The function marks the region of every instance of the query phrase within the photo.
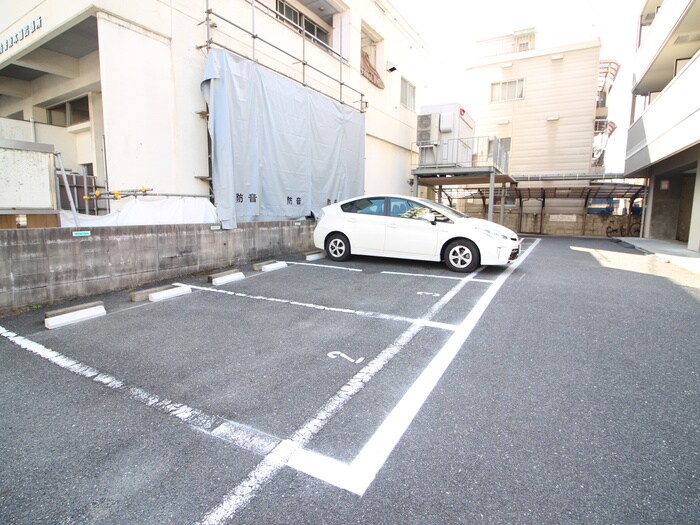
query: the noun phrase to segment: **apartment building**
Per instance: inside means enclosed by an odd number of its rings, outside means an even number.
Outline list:
[[[476,122],[476,136],[496,136],[510,143],[509,173],[514,177],[539,175],[592,173],[592,166],[597,99],[598,75],[600,64],[600,41],[594,41],[546,49],[537,49],[535,29],[531,29],[481,42],[479,50],[482,58],[466,69],[465,86],[469,109]]]
[[[683,241],[690,250],[700,251],[700,182],[698,172],[700,161],[700,26],[700,2],[693,0],[647,0],[640,14],[638,46],[633,67],[633,101],[631,123],[628,133],[625,172],[628,177],[646,177],[649,182],[649,195],[644,218],[644,236],[651,238]]]
[[[608,120],[606,101],[615,79],[619,66],[614,60],[600,60],[600,40],[589,41],[539,49],[534,28],[479,42],[478,57],[465,70],[463,85],[469,111],[476,123],[475,135],[500,139],[500,144],[508,150],[508,175],[518,183],[501,192],[504,196],[506,209],[512,217],[508,225],[519,231],[542,233],[591,234],[595,235],[605,231],[605,224],[587,217],[592,206],[601,201],[624,200],[628,202],[641,196],[641,187],[625,184],[600,183],[606,179],[604,159],[607,139],[616,128],[615,123]],[[469,211],[474,212],[479,205],[479,198],[474,198]]]
[[[260,196],[246,188],[217,187],[215,174],[213,200],[232,199],[232,209],[245,200],[244,221],[299,216],[309,212],[311,196],[319,202],[342,197],[350,190],[407,193],[416,123],[415,112],[427,56],[425,44],[390,4],[377,0],[190,0],[125,2],[114,0],[34,0],[5,4],[0,29],[0,138],[6,148],[32,148],[31,143],[48,145],[47,151],[59,151],[72,180],[68,185],[81,211],[98,215],[120,206],[120,200],[81,204],[84,193],[147,188],[158,193],[210,198],[217,153],[212,144],[225,144],[226,137],[210,135],[212,114],[203,84],[212,53],[235,57],[237,67],[251,67],[251,76],[230,89],[236,89],[252,78],[273,78],[277,84],[265,113],[256,113],[260,99],[239,99],[232,120],[253,108],[255,123],[245,132],[248,144],[235,144],[238,159],[255,143],[259,148],[257,161],[248,163],[245,184],[255,175],[268,181]],[[312,161],[292,167],[269,162],[272,146],[265,141],[284,135],[288,144],[301,137],[322,157],[324,147],[345,151],[345,164],[318,166]],[[51,200],[25,198],[21,209],[3,200],[1,213],[51,213]],[[352,133],[361,133],[361,140],[346,140],[331,114],[342,114],[355,123]],[[41,184],[41,191],[63,193],[63,208],[67,196],[60,177]],[[269,183],[269,173],[287,173],[284,186]],[[310,108],[324,107],[328,120],[319,123]],[[314,171],[318,188],[308,189],[310,179],[298,170]],[[282,125],[294,119],[298,131],[291,132]],[[19,187],[18,175],[2,174]],[[354,177],[353,184],[343,186],[343,180]],[[338,178],[327,188],[322,181]],[[311,157],[301,150],[296,157]]]

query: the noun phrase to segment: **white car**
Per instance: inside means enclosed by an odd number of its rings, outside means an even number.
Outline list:
[[[327,206],[323,208],[314,231],[314,243],[317,248],[325,250],[328,257],[334,261],[344,261],[353,254],[431,261],[443,261],[450,270],[461,272],[471,272],[481,265],[504,265],[516,259],[520,252],[520,243],[517,234],[507,228],[489,221],[474,218],[446,206],[425,199],[394,195],[378,195],[358,197]]]

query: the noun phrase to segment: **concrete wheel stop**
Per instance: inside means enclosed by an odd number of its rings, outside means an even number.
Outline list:
[[[47,329],[53,329],[90,319],[100,317],[106,315],[106,310],[102,301],[97,301],[50,311],[46,312],[44,318],[44,324]]]
[[[268,272],[288,267],[286,262],[272,260],[267,260],[269,261],[264,261],[253,264],[253,269],[257,271]]]
[[[208,282],[216,286],[239,280],[245,279],[245,276],[240,270],[236,269],[232,269],[208,275]]]

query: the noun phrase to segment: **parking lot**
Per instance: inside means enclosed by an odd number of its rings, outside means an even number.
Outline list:
[[[219,286],[208,284],[204,274],[178,280],[193,292],[161,302],[130,303],[127,293],[105,295],[106,316],[52,330],[43,329],[43,309],[0,319],[0,390],[2,409],[0,516],[2,523],[501,523],[586,522],[637,522],[665,515],[680,519],[698,515],[698,363],[695,327],[700,317],[694,285],[640,270],[648,262],[639,254],[604,240],[537,239],[524,239],[522,257],[508,267],[487,267],[468,275],[449,272],[440,264],[356,257],[344,263],[289,258],[286,268],[270,272],[245,271],[246,279]],[[606,258],[629,268],[603,264]]]

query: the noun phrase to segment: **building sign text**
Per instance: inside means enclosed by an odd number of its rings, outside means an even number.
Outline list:
[[[21,27],[16,31],[8,36],[0,38],[0,55],[1,55],[38,30],[42,28],[42,22],[41,15],[30,22]]]

